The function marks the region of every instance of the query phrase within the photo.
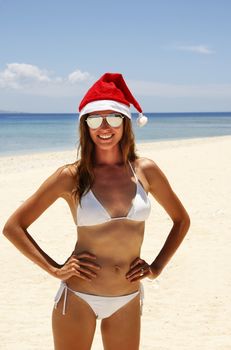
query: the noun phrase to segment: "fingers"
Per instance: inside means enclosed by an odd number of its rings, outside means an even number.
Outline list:
[[[73,261],[80,265],[85,266],[87,266],[96,270],[100,270],[101,268],[98,264],[91,262],[90,262],[86,260],[81,260],[80,256],[78,254],[78,258],[77,256],[72,256],[72,258],[70,258],[69,263],[71,260],[71,262]]]
[[[96,256],[90,253],[86,252],[83,252],[79,254],[72,255],[68,260],[62,267],[58,273],[60,279],[67,279],[74,276],[89,281],[98,276],[97,275],[92,269],[95,270],[99,270],[101,267],[95,263],[88,260],[85,260],[85,258],[95,260]]]
[[[144,263],[144,259],[143,261],[140,257],[138,257],[131,263],[130,267],[131,269],[140,264]]]
[[[144,278],[148,276],[149,274],[149,270],[142,268],[142,269],[139,267],[126,277],[128,281],[133,282],[135,282]]]
[[[132,262],[131,267],[131,268],[126,275],[127,280],[131,282],[135,282],[145,277],[150,274],[149,266],[144,260],[138,257]]]
[[[74,266],[73,263],[71,264],[67,264],[60,269],[58,273],[58,278],[60,278],[62,280],[66,280],[71,277],[77,277],[84,280],[89,281],[91,281],[93,277],[92,275],[91,277],[89,272],[87,275],[86,271],[83,272],[79,266]]]
[[[82,252],[82,253],[72,255],[72,257],[76,257],[82,259],[80,258],[85,258],[96,259],[96,256],[90,253],[86,252]]]

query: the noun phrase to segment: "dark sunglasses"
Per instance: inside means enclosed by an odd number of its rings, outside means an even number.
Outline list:
[[[87,123],[90,128],[95,129],[99,128],[102,125],[103,119],[106,119],[107,123],[112,127],[117,127],[121,126],[124,116],[120,114],[116,113],[111,113],[113,114],[109,114],[104,117],[100,115],[92,115],[87,117],[86,120]]]

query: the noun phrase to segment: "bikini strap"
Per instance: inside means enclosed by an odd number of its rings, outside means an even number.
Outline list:
[[[64,296],[63,307],[62,314],[65,315],[66,309],[67,293],[67,292],[69,288],[68,288],[66,283],[62,280],[60,284],[60,287],[54,299],[54,307],[57,308],[58,303],[60,300],[62,296],[62,295],[64,291]]]
[[[136,180],[137,183],[138,181],[138,179],[136,174],[129,160],[128,163]]]
[[[144,287],[141,281],[140,283],[140,314],[142,317],[143,311],[144,296]]]

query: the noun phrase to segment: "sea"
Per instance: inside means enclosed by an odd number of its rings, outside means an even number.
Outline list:
[[[0,156],[9,156],[51,151],[56,151],[73,150],[77,148],[79,140],[78,127],[78,114],[55,114],[3,113],[0,116]],[[132,122],[136,143],[153,142],[164,140],[169,140],[210,137],[227,135],[231,135],[231,112],[193,113],[184,113],[144,113],[149,117],[148,124],[140,128],[136,124],[137,113],[132,115]]]

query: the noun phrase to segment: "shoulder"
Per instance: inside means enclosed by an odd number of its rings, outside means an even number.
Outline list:
[[[150,159],[145,157],[140,157],[135,161],[135,165],[138,170],[143,172],[147,177],[158,175],[160,172],[161,171],[157,164],[157,163]]]
[[[50,206],[59,198],[62,197],[65,199],[69,198],[73,191],[74,183],[74,168],[72,164],[66,164],[56,169],[51,175],[46,178],[33,194],[24,201],[11,216],[8,220],[9,225],[13,224],[17,224],[24,228],[28,227]]]
[[[186,221],[188,226],[189,221],[189,217],[184,207],[172,188],[166,176],[163,172],[153,160],[146,158],[137,158],[137,164],[138,168],[142,169],[142,171],[148,184],[149,191],[152,195],[157,201],[165,210],[169,215],[174,222],[179,222]]]
[[[155,170],[158,167],[156,163],[151,159],[144,157],[140,157],[136,159],[135,164],[137,167],[145,171]]]
[[[156,162],[151,159],[144,157],[139,157],[135,162],[135,166],[138,172],[141,172],[145,178],[147,182],[149,190],[153,189],[162,182],[167,182],[167,179],[165,175]]]
[[[75,161],[77,162],[65,164],[56,169],[56,171],[51,175],[51,179],[52,177],[55,183],[56,181],[57,186],[59,186],[62,191],[62,197],[66,197],[66,195],[71,195],[71,193],[75,190],[76,186],[77,177],[78,161]]]
[[[60,176],[64,179],[68,180],[75,179],[77,175],[78,161],[77,162],[65,164],[64,165],[59,167],[56,171],[59,175]]]

